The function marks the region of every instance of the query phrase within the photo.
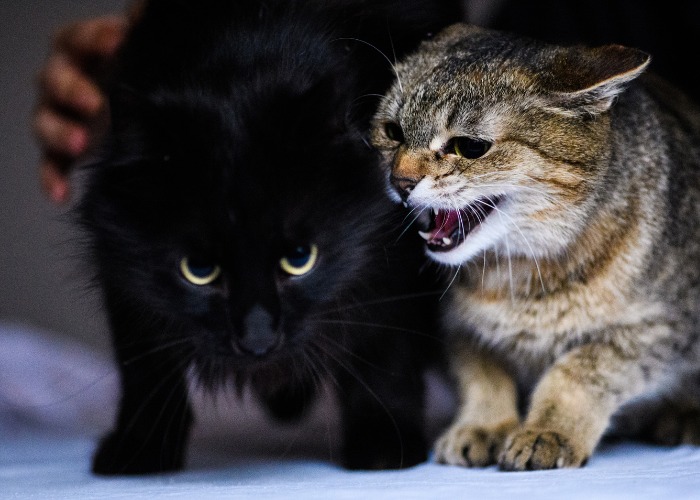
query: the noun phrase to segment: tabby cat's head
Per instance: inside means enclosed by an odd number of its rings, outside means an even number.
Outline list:
[[[537,257],[558,255],[581,230],[599,187],[605,182],[605,165],[611,154],[610,109],[624,85],[640,75],[650,61],[647,54],[617,45],[592,49],[581,47],[559,47],[465,25],[453,25],[406,60],[398,67],[398,79],[382,103],[374,121],[373,141],[385,157],[394,196],[410,206],[417,219],[430,256],[439,262],[458,265],[490,249],[503,254]]]

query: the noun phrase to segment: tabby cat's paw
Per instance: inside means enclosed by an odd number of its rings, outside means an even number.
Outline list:
[[[644,435],[654,443],[667,446],[674,446],[684,444],[700,445],[700,411],[669,407],[645,430]]]
[[[472,467],[483,467],[495,464],[508,434],[517,427],[517,421],[507,421],[494,426],[479,426],[456,424],[450,427],[437,441],[435,445],[435,451],[436,459],[439,463]]]
[[[511,471],[538,470],[571,467],[579,467],[585,465],[589,454],[583,450],[581,446],[577,446],[573,440],[557,432],[530,428],[522,428],[509,436],[499,460],[499,465],[502,470]]]

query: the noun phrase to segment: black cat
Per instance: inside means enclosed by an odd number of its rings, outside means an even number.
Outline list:
[[[350,468],[396,468],[414,465],[427,457],[422,425],[423,399],[422,374],[435,296],[429,297],[419,279],[420,250],[410,236],[400,234],[401,217],[388,200],[375,153],[367,144],[368,123],[378,98],[394,76],[387,58],[401,57],[426,36],[460,17],[456,3],[424,0],[287,1],[281,0],[152,0],[130,34],[114,76],[111,97],[112,128],[100,159],[91,169],[77,214],[86,230],[109,315],[123,391],[116,427],[101,443],[92,467],[99,474],[140,474],[181,469],[192,416],[185,377],[191,371],[200,382],[213,389],[229,383],[250,384],[275,415],[289,418],[301,412],[321,378],[329,378],[338,389],[343,424],[343,464]]]

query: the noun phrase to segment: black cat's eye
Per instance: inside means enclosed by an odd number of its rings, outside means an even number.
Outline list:
[[[299,245],[289,249],[279,261],[280,267],[286,274],[293,276],[301,276],[306,274],[312,270],[315,265],[318,255],[318,247],[315,245]]]
[[[476,159],[481,157],[488,152],[492,145],[492,143],[485,140],[467,137],[455,137],[450,140],[445,147],[445,154],[453,154],[468,159]]]
[[[400,125],[394,122],[387,122],[384,126],[384,131],[387,137],[391,140],[396,142],[403,143],[405,139],[403,131]]]
[[[189,282],[198,286],[204,286],[213,283],[219,276],[221,272],[221,268],[219,266],[186,257],[180,261],[180,271],[183,277]]]

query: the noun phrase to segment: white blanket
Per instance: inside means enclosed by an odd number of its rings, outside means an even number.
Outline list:
[[[494,467],[479,470],[442,466],[431,462],[403,471],[347,472],[329,460],[337,453],[336,417],[329,399],[318,405],[302,426],[274,426],[249,399],[227,398],[215,408],[202,398],[194,405],[210,408],[199,415],[199,423],[186,470],[182,473],[140,478],[101,479],[89,474],[89,463],[98,435],[108,428],[116,408],[117,388],[115,371],[110,361],[83,347],[24,327],[0,325],[0,498],[59,499],[164,498],[201,499],[262,497],[267,498],[350,498],[355,499],[472,498],[479,499],[528,497],[552,499],[645,498],[700,498],[700,447],[661,448],[633,443],[604,444],[583,469],[517,473],[501,473]],[[440,387],[432,388],[434,418],[449,408]]]

